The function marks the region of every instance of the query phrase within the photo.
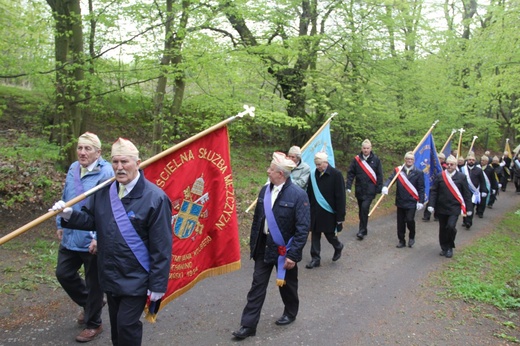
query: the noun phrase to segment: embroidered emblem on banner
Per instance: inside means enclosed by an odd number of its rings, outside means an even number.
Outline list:
[[[191,189],[188,185],[184,191],[184,198],[173,201],[173,231],[174,235],[181,239],[186,239],[193,236],[193,241],[196,236],[202,234],[204,226],[200,222],[200,218],[206,218],[209,211],[204,209],[204,205],[209,199],[209,193],[204,193],[204,181],[202,176],[196,179]],[[176,210],[178,214],[174,214]]]

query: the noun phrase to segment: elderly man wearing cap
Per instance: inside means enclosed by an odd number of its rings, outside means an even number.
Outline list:
[[[468,182],[468,185],[472,193],[472,202],[477,213],[479,213],[479,205],[483,204],[480,208],[484,207],[485,209],[486,198],[489,192],[488,188],[486,184],[485,176],[481,168],[476,165],[476,159],[474,154],[471,151],[466,158],[466,164],[461,167],[461,172],[465,174]],[[473,223],[473,215],[468,215],[463,218],[463,225],[468,230],[470,229]],[[480,214],[479,217],[483,217]]]
[[[352,161],[348,170],[346,188],[350,194],[354,180],[355,180],[355,195],[358,203],[359,215],[359,229],[357,235],[358,240],[363,240],[367,233],[368,217],[370,206],[377,193],[381,193],[383,185],[383,174],[381,161],[372,151],[372,146],[370,140],[366,139],[362,142],[361,151]]]
[[[449,156],[446,161],[447,163],[447,169],[437,175],[430,190],[430,199],[428,208],[431,213],[435,212],[439,219],[439,241],[441,249],[440,255],[449,258],[453,257],[453,248],[455,248],[456,226],[459,215],[472,215],[473,211],[473,205],[471,202],[471,193],[465,175],[457,170],[457,159],[453,156]]]
[[[300,187],[305,190],[307,189],[310,173],[310,166],[306,163],[301,160],[302,153],[300,147],[296,146],[292,146],[289,150],[287,157],[293,161],[297,166],[292,170],[291,177],[292,182]]]
[[[501,191],[505,192],[507,187],[508,182],[509,182],[512,177],[512,173],[513,173],[512,169],[514,168],[512,163],[513,163],[511,158],[509,156],[509,152],[504,150],[503,154],[500,159],[500,166],[503,167],[503,177],[501,181]]]
[[[101,315],[103,304],[103,292],[99,284],[97,258],[96,252],[97,244],[95,228],[90,229],[90,233],[62,226],[62,220],[59,215],[56,219],[57,235],[60,242],[56,270],[56,277],[62,287],[69,296],[81,309],[77,319],[77,323],[86,327],[76,338],[77,341],[84,342],[90,341],[102,331],[102,322]],[[76,150],[78,160],[71,164],[67,174],[62,196],[62,200],[66,202],[87,191],[104,181],[114,176],[111,165],[101,157],[101,143],[97,135],[87,132],[79,136]],[[86,200],[81,201],[72,207],[76,210],[80,210],[81,206],[85,204]],[[85,275],[85,280],[80,276],[79,271],[83,264]]]
[[[398,241],[397,248],[404,248],[406,245],[405,236],[407,227],[409,231],[409,239],[408,246],[411,248],[415,243],[416,228],[415,219],[416,210],[421,210],[424,206],[425,192],[424,173],[414,166],[415,158],[414,153],[410,151],[404,155],[405,165],[399,173],[397,181],[395,204],[397,208],[397,231]],[[388,195],[388,186],[399,170],[398,166],[393,173],[384,184],[381,194]]]
[[[113,345],[142,345],[142,323],[140,319],[148,297],[153,301],[159,300],[166,292],[171,261],[172,235],[171,221],[172,213],[170,200],[160,188],[147,180],[139,169],[140,160],[138,151],[134,144],[120,137],[112,146],[112,168],[116,177],[116,181],[94,193],[80,211],[64,207],[65,203],[59,200],[51,210],[61,210],[62,224],[66,227],[72,227],[85,230],[96,229],[98,233],[98,253],[100,266],[100,284],[107,297],[111,327],[111,337]]]
[[[331,261],[337,261],[341,256],[344,245],[338,239],[337,233],[341,232],[346,213],[346,202],[344,178],[340,171],[329,165],[327,153],[322,152],[318,152],[313,159],[317,169],[311,174],[311,182],[307,190],[311,207],[311,260],[305,267],[309,269],[320,266],[321,256],[321,233],[323,233],[328,241],[333,247],[335,251]]]
[[[298,271],[297,262],[301,261],[303,248],[307,240],[310,222],[310,209],[307,194],[291,180],[290,175],[295,166],[294,162],[286,157],[284,153],[275,152],[267,172],[270,182],[263,186],[259,194],[251,228],[250,241],[251,258],[255,260],[252,285],[247,296],[247,303],[242,313],[240,329],[232,333],[236,339],[243,339],[256,335],[256,327],[260,320],[261,310],[266,296],[266,292],[273,268],[277,268],[277,283],[284,306],[283,314],[274,324],[281,326],[287,325],[295,321],[299,308],[298,285]]]

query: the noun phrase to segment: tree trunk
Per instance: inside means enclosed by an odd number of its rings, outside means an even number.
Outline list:
[[[84,129],[82,108],[76,102],[83,94],[82,83],[84,79],[83,52],[83,37],[80,2],[79,0],[46,0],[52,10],[55,23],[56,90],[55,113],[53,118],[51,140],[58,142],[64,151],[64,160],[63,165],[67,166],[77,159],[74,141]]]

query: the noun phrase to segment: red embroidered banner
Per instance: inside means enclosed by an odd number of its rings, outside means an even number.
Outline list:
[[[162,299],[161,307],[189,290],[199,281],[205,278],[231,272],[240,268],[240,248],[236,210],[236,204],[231,167],[227,127],[222,127],[166,156],[152,163],[143,170],[146,178],[160,187],[168,194],[172,202],[172,226],[173,238],[172,259],[167,292]]]

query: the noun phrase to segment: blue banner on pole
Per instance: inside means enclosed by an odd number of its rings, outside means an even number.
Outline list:
[[[444,151],[443,152],[443,153],[447,159],[451,154],[452,150],[451,149],[451,144],[452,140],[450,140],[445,147]]]
[[[314,161],[314,157],[316,153],[321,152],[325,152],[328,156],[328,161],[331,166],[335,168],[334,154],[331,141],[330,128],[330,122],[316,136],[306,147],[302,152],[302,161],[306,163],[310,166],[312,175],[316,167]]]
[[[421,143],[418,149],[415,154],[415,166],[422,171],[423,171],[425,180],[425,201],[426,203],[429,199],[430,186],[432,185],[436,175],[442,171],[442,168],[439,161],[436,150],[432,134],[430,133],[426,139]]]

